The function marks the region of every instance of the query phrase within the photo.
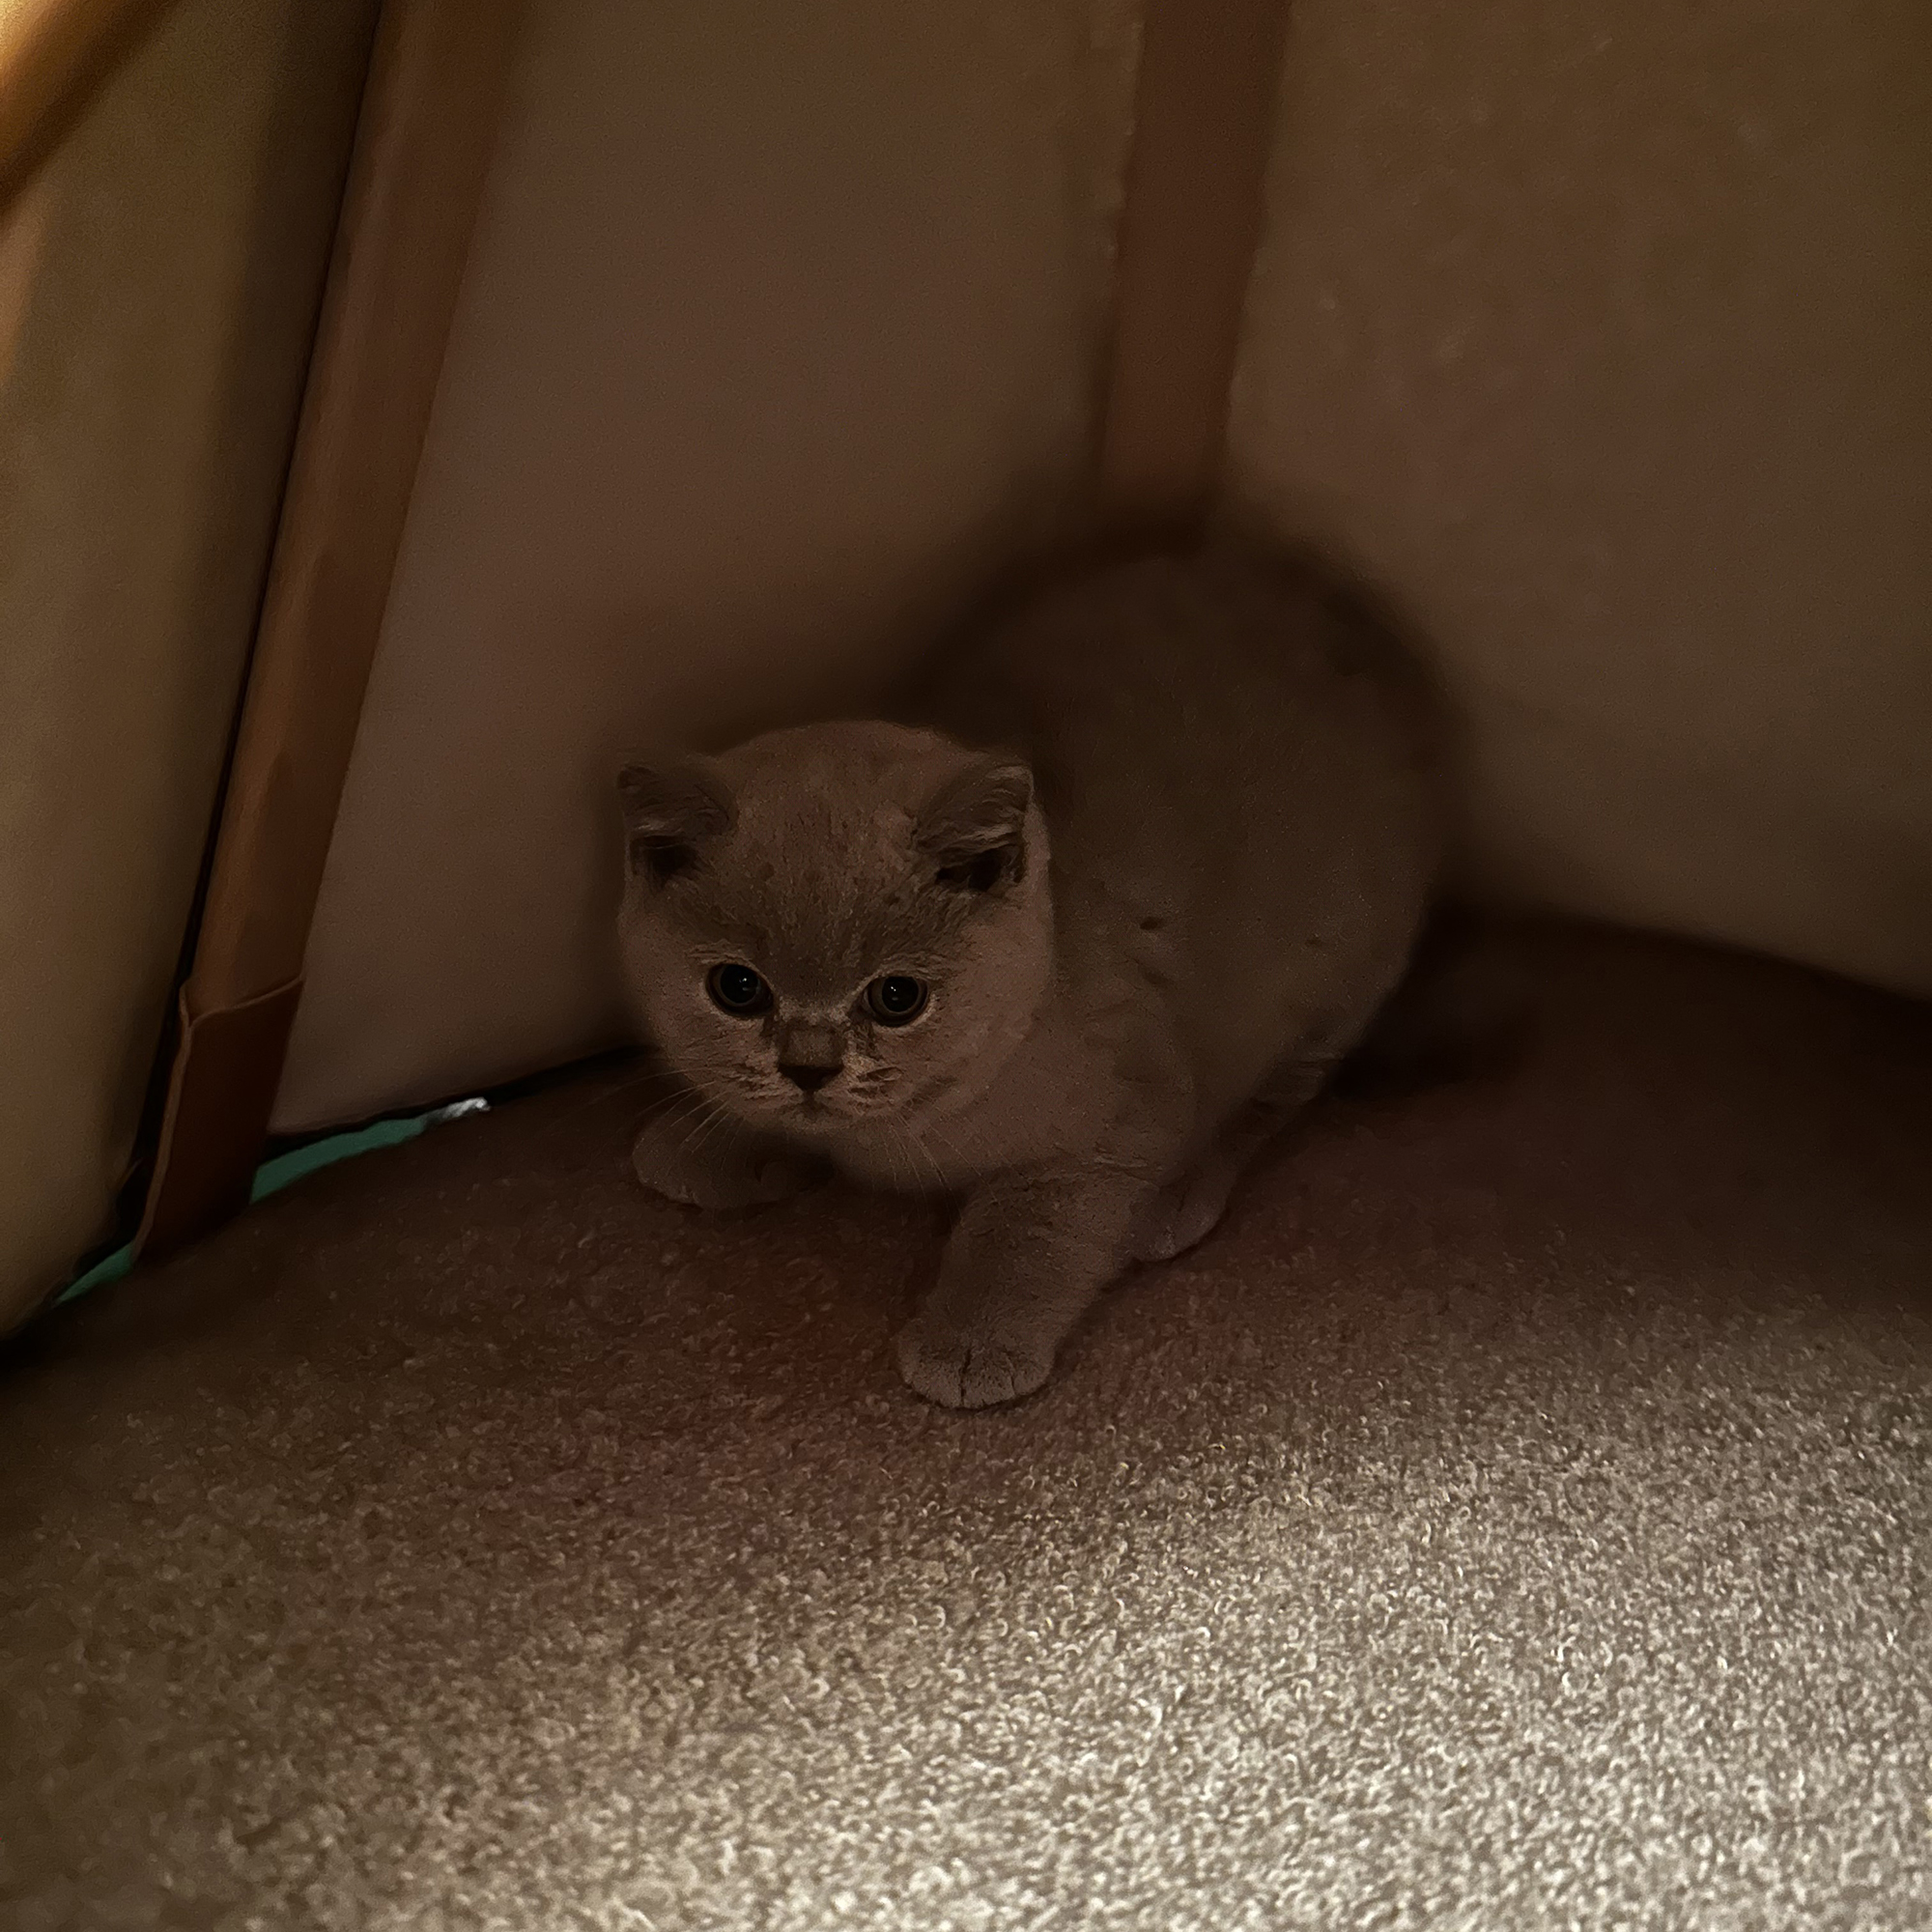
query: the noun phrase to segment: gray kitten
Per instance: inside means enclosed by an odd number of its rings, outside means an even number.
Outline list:
[[[1097,1293],[1132,1262],[1175,1257],[1213,1228],[1245,1163],[1360,1041],[1407,964],[1441,864],[1435,712],[1423,679],[1367,607],[1302,566],[1224,548],[1074,568],[950,652],[907,723],[838,723],[769,732],[713,760],[682,755],[630,767],[619,781],[631,861],[620,929],[626,969],[649,1035],[682,1085],[636,1142],[636,1171],[658,1193],[705,1208],[778,1199],[829,1168],[872,1185],[963,1197],[934,1290],[897,1342],[905,1380],[937,1403],[971,1407],[1023,1397],[1047,1379],[1058,1348]]]

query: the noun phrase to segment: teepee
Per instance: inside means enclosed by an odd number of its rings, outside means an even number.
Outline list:
[[[180,1244],[240,1207],[267,1143],[487,1090],[622,1037],[611,953],[608,782],[616,749],[639,734],[713,738],[867,697],[963,590],[1014,547],[1095,521],[1187,521],[1221,501],[1349,557],[1426,621],[1469,730],[1480,888],[1499,900],[1764,950],[1912,994],[1932,994],[1932,135],[1922,11],[1874,0],[1804,12],[1488,0],[1469,8],[1262,0],[11,0],[0,34],[0,1327],[26,1318],[103,1246]]]

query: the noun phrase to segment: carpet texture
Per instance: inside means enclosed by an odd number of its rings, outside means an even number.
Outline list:
[[[718,1227],[640,1197],[623,1160],[634,1099],[607,1073],[314,1177],[197,1251],[69,1308],[0,1377],[0,1921],[12,1932],[106,1928],[672,1928],[1924,1927],[1932,1923],[1932,1016],[1783,968],[1632,939],[1529,935],[1544,1022],[1514,1071],[1406,1099],[1327,1104],[1259,1172],[1206,1247],[1112,1293],[1042,1395],[1015,1410],[961,1416],[925,1408],[897,1385],[888,1345],[939,1236],[926,1209],[839,1193]]]

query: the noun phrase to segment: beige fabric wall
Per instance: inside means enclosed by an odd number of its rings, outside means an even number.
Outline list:
[[[0,1328],[62,1281],[78,1252],[102,1235],[126,1170],[184,933],[271,532],[374,13],[369,0],[189,0],[117,78],[37,183],[0,248]]]
[[[1855,0],[1833,9],[1736,0],[1483,0],[1479,6],[1296,0],[1269,203],[1231,414],[1230,493],[1368,565],[1435,634],[1474,735],[1478,870],[1506,897],[1744,943],[1926,992],[1932,978],[1932,18],[1919,0]],[[862,701],[929,611],[1013,529],[1064,501],[1086,449],[1131,75],[1133,0],[824,0],[775,10],[759,0],[542,0],[473,258],[320,910],[277,1125],[294,1129],[445,1095],[599,1046],[621,1026],[609,948],[608,774],[624,745],[654,735],[715,740],[797,713]]]
[[[1476,732],[1479,855],[1492,887],[1520,899],[1764,948],[1920,993],[1932,993],[1932,11],[1921,1],[1492,0],[1453,8],[1428,0],[1295,0],[1270,193],[1269,231],[1251,292],[1233,421],[1230,482],[1240,497],[1358,556],[1435,631]]]
[[[512,1076],[608,1042],[624,1028],[609,936],[615,883],[610,786],[623,749],[652,737],[711,739],[867,693],[919,621],[1015,526],[1056,514],[1086,457],[1131,87],[1134,16],[1127,0],[537,0],[475,242],[316,921],[276,1126],[300,1128]]]

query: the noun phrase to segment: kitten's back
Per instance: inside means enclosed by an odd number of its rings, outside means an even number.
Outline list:
[[[1301,562],[1227,544],[1085,564],[1038,586],[949,654],[924,694],[925,720],[971,743],[1011,748],[1033,764],[1052,838],[1055,895],[1073,944],[1101,959],[1138,958],[1164,985],[1211,1086],[1248,1081],[1253,1041],[1290,1034],[1318,1009],[1373,1010],[1401,968],[1440,863],[1439,732],[1428,681],[1386,619],[1346,586]]]

